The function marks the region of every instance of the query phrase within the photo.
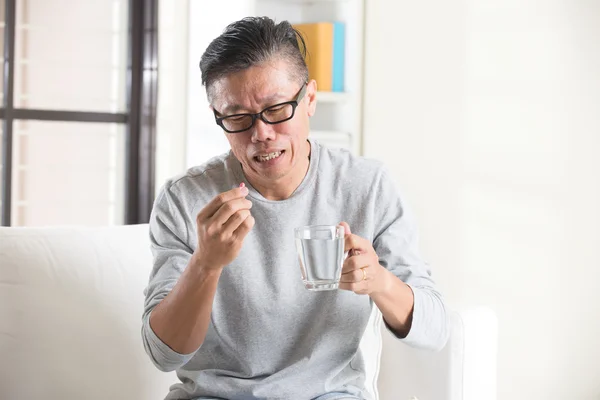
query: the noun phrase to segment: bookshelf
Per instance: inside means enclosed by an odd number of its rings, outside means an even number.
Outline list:
[[[329,146],[346,148],[358,155],[362,155],[362,90],[363,56],[364,18],[364,0],[254,0],[254,15],[261,16],[269,16],[277,21],[286,20],[293,24],[321,22],[341,22],[345,23],[344,66],[344,92],[318,91],[317,96],[317,111],[311,122],[311,136]]]
[[[316,3],[337,2],[347,2],[352,0],[280,0],[280,2],[285,3],[303,4]],[[275,0],[270,0],[273,1]]]

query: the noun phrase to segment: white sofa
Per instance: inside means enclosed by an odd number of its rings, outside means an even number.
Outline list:
[[[174,373],[164,373],[157,371],[144,352],[140,335],[143,294],[151,265],[147,225],[95,228],[72,227],[24,228],[0,228],[0,400],[59,400],[71,399],[102,400],[162,400],[177,377]],[[451,313],[452,329],[451,339],[445,349],[438,353],[414,350],[396,340],[382,328],[380,315],[370,329],[371,337],[363,339],[362,347],[370,354],[369,379],[378,382],[376,390],[381,400],[409,400],[414,396],[420,400],[495,400],[496,322],[493,312],[483,308]]]

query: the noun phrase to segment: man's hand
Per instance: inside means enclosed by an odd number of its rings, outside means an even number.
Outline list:
[[[350,226],[345,222],[341,223],[345,230],[345,251],[348,251],[348,256],[344,262],[340,281],[339,288],[352,291],[358,294],[365,294],[370,295],[375,293],[384,291],[390,279],[390,273],[383,267],[379,263],[379,259],[371,243],[367,240],[351,233]]]
[[[341,223],[345,230],[345,251],[349,252],[343,265],[339,288],[352,291],[358,294],[365,294],[369,295],[381,312],[384,319],[398,337],[406,337],[411,329],[414,304],[414,296],[412,289],[380,264],[379,259],[371,243],[367,240],[351,233],[350,228],[346,222]]]
[[[244,239],[256,222],[249,211],[253,204],[244,197],[248,194],[248,189],[241,184],[240,187],[219,194],[199,212],[196,219],[198,236],[198,244],[197,249],[193,256],[194,264],[209,269],[221,269],[232,262],[238,255]]]

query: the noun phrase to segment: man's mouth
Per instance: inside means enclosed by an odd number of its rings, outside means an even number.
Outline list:
[[[261,154],[254,156],[254,159],[259,162],[264,162],[280,157],[285,151],[281,150],[283,151],[279,151]]]

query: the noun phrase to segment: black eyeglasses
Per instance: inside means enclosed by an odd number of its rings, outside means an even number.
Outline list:
[[[273,105],[266,108],[258,113],[243,113],[220,117],[217,116],[217,111],[213,109],[215,116],[216,123],[229,133],[237,133],[245,131],[252,128],[258,118],[268,124],[278,124],[289,120],[293,118],[295,113],[296,108],[306,93],[307,84],[305,82],[294,100]]]

